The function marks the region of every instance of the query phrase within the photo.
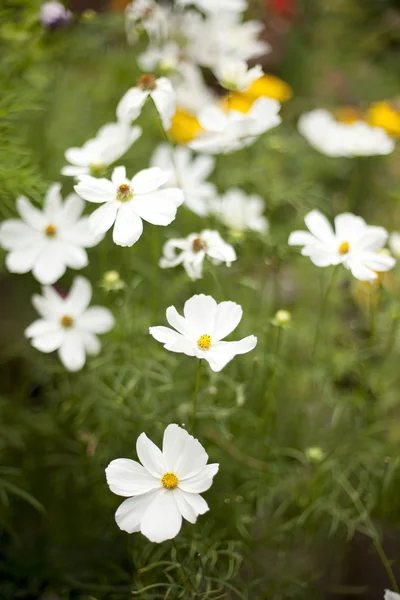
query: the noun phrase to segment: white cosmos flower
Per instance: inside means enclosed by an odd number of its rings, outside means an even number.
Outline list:
[[[166,73],[179,69],[182,58],[182,49],[176,42],[170,41],[161,46],[157,44],[151,45],[141,54],[138,56],[137,61],[142,71],[150,72],[152,71],[159,70]]]
[[[182,189],[184,196],[184,205],[196,214],[200,216],[204,216],[208,214],[211,201],[216,197],[216,190],[214,185],[206,180],[213,170],[215,166],[215,159],[210,156],[199,155],[195,156],[186,146],[179,146],[175,148],[165,142],[158,146],[153,155],[151,161],[151,167],[157,167],[171,173],[171,177],[166,185],[169,187],[174,186]]]
[[[138,82],[137,86],[129,89],[122,98],[117,107],[117,117],[120,122],[125,123],[130,123],[138,118],[148,97],[151,97],[160,116],[164,130],[168,130],[171,126],[171,119],[175,113],[176,107],[176,97],[171,83],[167,78],[163,77],[156,79],[155,75],[143,75]]]
[[[199,67],[190,63],[185,62],[181,63],[178,76],[173,78],[173,83],[176,94],[177,107],[186,110],[195,115],[199,113],[201,109],[215,101],[215,97],[204,81],[202,73]]]
[[[207,512],[209,508],[207,503],[200,494],[208,490],[211,486],[219,468],[218,464],[207,464],[208,456],[200,442],[176,424],[169,424],[164,432],[162,451],[143,433],[137,438],[136,449],[140,463],[126,458],[113,460],[106,469],[107,482],[112,492],[120,496],[129,497],[119,507],[115,516],[119,528],[129,533],[140,532],[152,542],[160,543],[177,536],[181,528],[183,518],[194,525],[198,516]]]
[[[116,161],[127,152],[132,145],[141,135],[142,130],[139,126],[131,127],[127,124],[119,123],[110,123],[103,126],[98,132],[95,138],[88,140],[81,148],[75,147],[69,148],[65,153],[65,158],[71,164],[62,168],[61,174],[67,176],[73,176],[78,177],[84,174],[90,174],[92,175],[101,174],[105,169]]]
[[[220,372],[236,355],[246,353],[254,349],[257,343],[257,339],[253,334],[239,341],[221,341],[237,327],[241,320],[243,312],[241,306],[233,302],[225,301],[218,304],[211,296],[201,294],[194,296],[186,301],[184,308],[184,316],[179,315],[175,308],[171,305],[166,312],[167,321],[174,329],[162,326],[153,327],[149,329],[150,334],[158,341],[164,344],[165,348],[170,351],[184,354],[206,360],[213,371]]]
[[[318,109],[302,115],[299,120],[298,127],[299,131],[316,150],[328,156],[335,157],[350,157],[380,155],[387,155],[394,150],[395,144],[383,129],[373,126],[361,121],[346,123],[336,121],[333,115],[324,109]]]
[[[240,91],[242,92],[248,90],[253,82],[259,79],[263,76],[263,71],[261,66],[257,65],[249,69],[247,63],[244,61],[238,60],[222,59],[215,69],[214,72],[221,86],[232,91]]]
[[[203,274],[203,262],[207,255],[215,266],[224,263],[229,267],[232,262],[236,260],[236,254],[234,248],[223,240],[217,231],[205,230],[199,234],[194,232],[186,238],[180,239],[171,239],[166,242],[163,249],[163,256],[160,261],[159,266],[162,268],[173,268],[181,263],[191,279],[201,279]]]
[[[400,594],[394,592],[386,589],[384,595],[384,600],[400,600]]]
[[[25,336],[31,339],[32,346],[41,352],[50,353],[56,350],[63,365],[70,371],[80,370],[85,365],[86,355],[97,355],[100,351],[101,345],[97,335],[110,331],[114,325],[114,319],[110,311],[106,308],[98,306],[88,307],[93,293],[89,280],[79,276],[74,279],[74,281],[68,295],[64,298],[53,287],[45,286],[41,289],[43,295],[33,295],[32,302],[41,318],[33,322],[25,331]]]
[[[349,213],[344,213],[335,217],[335,232],[325,216],[316,209],[306,215],[305,222],[310,232],[296,231],[291,234],[288,241],[289,245],[298,245],[303,247],[301,252],[303,256],[308,256],[315,265],[322,267],[333,265],[343,264],[345,268],[349,269],[355,278],[364,281],[374,281],[377,277],[377,273],[389,270],[395,265],[395,258],[379,253],[387,241],[388,235],[387,231],[382,227],[368,226],[362,218]]]
[[[232,188],[214,202],[212,210],[225,226],[229,228],[235,233],[241,233],[250,230],[256,231],[263,234],[267,233],[269,226],[268,220],[263,215],[265,208],[264,200],[259,195],[247,195],[241,190],[237,188]]]
[[[15,273],[26,273],[31,271],[36,279],[43,284],[53,284],[65,273],[67,267],[75,269],[80,269],[88,265],[88,258],[85,248],[92,247],[100,241],[101,237],[94,235],[90,230],[88,222],[89,217],[81,217],[84,206],[83,200],[74,194],[69,195],[63,202],[60,192],[61,184],[57,183],[50,187],[45,197],[43,210],[34,207],[26,197],[18,197],[16,205],[22,220],[12,219],[4,221],[0,226],[0,245],[9,252],[6,258],[6,266],[9,271]]]
[[[197,151],[212,154],[229,153],[250,145],[256,140],[258,136],[281,123],[281,119],[279,115],[280,105],[276,100],[263,97],[257,99],[247,113],[231,110],[227,112],[217,105],[211,105],[203,109],[199,114],[198,119],[204,131],[199,134],[188,146]]]
[[[390,235],[388,243],[390,249],[394,256],[399,257],[400,257],[400,232],[394,232],[390,234]]]
[[[176,4],[179,6],[183,6],[194,5],[199,9],[206,13],[213,13],[232,12],[239,13],[244,12],[247,8],[248,4],[247,0],[176,0]]]
[[[158,168],[145,169],[136,174],[132,180],[127,179],[125,167],[120,166],[115,168],[112,174],[111,181],[104,178],[96,178],[89,176],[83,176],[75,187],[76,193],[88,202],[103,203],[101,207],[94,211],[89,218],[89,225],[95,234],[103,234],[114,225],[113,239],[116,244],[122,246],[132,246],[141,236],[143,229],[142,219],[154,225],[168,226],[175,218],[177,209],[182,203],[184,199],[182,191],[176,188],[160,189],[170,178],[170,172],[165,172]]]
[[[168,23],[171,16],[169,8],[160,4],[154,0],[134,0],[126,7],[125,16],[125,25],[127,37],[130,44],[136,43],[139,37],[138,33],[142,29],[144,29],[152,41],[164,39],[168,32]]]

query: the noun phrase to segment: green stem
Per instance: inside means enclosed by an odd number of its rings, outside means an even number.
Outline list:
[[[376,330],[376,323],[378,310],[380,302],[380,286],[376,292],[376,297],[373,289],[370,290],[369,297],[368,305],[369,313],[369,344],[371,348],[373,347],[375,338]]]
[[[201,359],[198,359],[196,379],[194,395],[193,402],[192,418],[191,425],[191,432],[194,436],[196,424],[197,402],[199,393],[201,374]]]
[[[153,262],[155,271],[154,272],[153,300],[154,317],[157,318],[158,314],[159,299],[159,295],[160,291],[159,287],[159,232],[157,226],[153,226],[152,239]]]
[[[364,507],[356,490],[351,485],[347,478],[341,475],[338,478],[339,483],[352,501],[360,516],[366,525],[376,551],[384,567],[391,582],[392,588],[396,593],[400,593],[398,585],[389,561],[384,551],[381,543],[379,534],[367,511]]]
[[[271,398],[273,394],[279,361],[280,350],[281,348],[283,328],[280,326],[278,326],[276,339],[273,357],[273,363],[272,368],[270,374],[270,379],[265,399],[264,408],[264,412],[267,412],[270,402]]]
[[[320,334],[320,330],[322,322],[323,321],[330,292],[333,286],[334,282],[338,270],[339,264],[333,269],[321,301],[317,322],[312,350],[311,354],[311,358],[313,359],[317,348]]]

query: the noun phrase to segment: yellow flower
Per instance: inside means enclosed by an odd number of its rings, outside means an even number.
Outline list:
[[[386,102],[380,102],[374,104],[369,108],[367,117],[370,125],[383,128],[389,135],[396,137],[400,136],[400,111],[393,106]]]
[[[221,102],[222,106],[225,110],[236,110],[243,113],[247,113],[256,99],[260,97],[268,97],[276,100],[282,103],[290,99],[292,95],[292,88],[284,81],[272,75],[264,75],[252,83],[249,89],[245,92],[238,92],[232,93],[223,98]]]
[[[196,136],[198,132],[202,129],[200,124],[195,116],[181,108],[177,108],[176,112],[171,121],[171,127],[168,132],[169,136],[176,142],[181,144],[185,144],[193,140]]]

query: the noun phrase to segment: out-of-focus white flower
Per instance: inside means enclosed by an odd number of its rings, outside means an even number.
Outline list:
[[[232,262],[236,260],[236,253],[233,247],[224,241],[217,231],[205,230],[199,234],[195,233],[190,234],[187,238],[179,239],[171,239],[166,242],[163,249],[163,256],[160,261],[159,266],[162,268],[171,268],[176,266],[182,264],[190,278],[194,280],[203,278],[203,262],[207,255],[215,266],[224,263],[229,267]]]
[[[114,325],[114,319],[110,311],[106,308],[98,306],[88,307],[93,293],[89,280],[78,276],[74,280],[68,296],[64,298],[52,287],[44,286],[42,290],[42,295],[33,295],[32,303],[41,317],[30,325],[25,331],[25,336],[31,339],[32,346],[41,352],[48,353],[58,350],[59,358],[68,371],[78,371],[85,365],[86,355],[97,355],[102,347],[96,335],[110,331]]]
[[[62,175],[79,177],[84,174],[97,175],[101,175],[105,169],[124,155],[132,145],[142,134],[142,130],[139,126],[132,127],[123,123],[110,123],[103,126],[98,132],[95,138],[88,140],[81,148],[75,147],[69,148],[65,153],[65,158],[71,164],[63,167],[61,171]]]
[[[130,123],[138,118],[147,99],[150,95],[160,116],[164,129],[167,130],[171,127],[171,117],[175,114],[176,106],[176,97],[171,83],[167,78],[163,77],[156,79],[155,75],[143,75],[136,86],[128,90],[119,102],[117,109],[117,117],[120,122],[126,123]]]
[[[196,66],[190,63],[185,62],[180,65],[179,74],[173,78],[173,84],[176,95],[176,101],[178,107],[196,115],[206,106],[214,102],[216,98],[205,83],[200,69]]]
[[[393,232],[390,236],[388,241],[389,247],[394,256],[399,257],[400,257],[400,232]]]
[[[395,259],[380,253],[388,238],[388,233],[383,227],[368,226],[362,218],[349,213],[344,213],[335,217],[335,232],[326,217],[317,210],[313,210],[305,216],[305,222],[310,232],[296,231],[291,234],[288,241],[289,245],[298,245],[303,247],[301,252],[303,256],[308,256],[316,266],[324,267],[334,265],[343,264],[345,268],[349,269],[355,278],[364,281],[373,281],[378,277],[377,273],[390,270],[395,264]]]
[[[6,258],[6,266],[9,271],[15,273],[26,273],[31,271],[36,279],[43,284],[53,284],[65,273],[67,267],[75,269],[80,269],[88,265],[88,259],[85,248],[92,247],[100,241],[101,237],[94,235],[90,230],[87,217],[81,217],[85,203],[75,194],[68,195],[64,203],[60,194],[61,184],[57,183],[50,187],[45,197],[44,206],[42,211],[32,205],[26,197],[17,198],[17,208],[22,220],[12,219],[4,221],[0,226],[0,245],[10,252]]]
[[[383,129],[375,127],[361,121],[346,123],[336,121],[332,114],[321,108],[302,115],[299,120],[298,127],[299,131],[316,150],[328,156],[335,157],[350,157],[380,155],[387,155],[394,150],[395,144]]]
[[[267,233],[269,226],[268,220],[263,214],[265,207],[264,201],[260,196],[254,195],[247,195],[241,190],[237,188],[232,188],[214,202],[212,210],[223,224],[227,227],[231,229],[234,234],[242,233],[248,230],[256,231],[263,234]]]
[[[168,24],[171,16],[169,8],[160,4],[154,0],[134,0],[126,7],[125,16],[125,24],[127,37],[130,44],[136,43],[138,39],[140,31],[145,30],[151,41],[161,40],[165,38],[168,33]]]
[[[400,600],[400,594],[394,592],[390,590],[385,590],[384,596],[384,600]]]
[[[176,42],[170,41],[162,45],[151,45],[138,57],[137,61],[142,71],[150,72],[158,70],[166,74],[178,70],[182,59],[182,50]]]
[[[242,92],[248,90],[252,83],[263,76],[263,71],[261,66],[259,65],[249,69],[246,61],[223,59],[217,66],[214,71],[217,78],[222,87],[232,91],[240,91]]]
[[[246,114],[235,110],[225,111],[217,105],[208,106],[199,113],[198,118],[203,130],[188,146],[197,151],[212,154],[229,153],[250,145],[263,133],[277,126],[282,122],[278,113],[281,105],[275,100],[268,98],[258,98]]]
[[[140,532],[152,542],[160,543],[177,536],[181,528],[183,518],[194,525],[198,516],[206,513],[210,508],[200,494],[208,490],[211,486],[219,468],[218,464],[207,464],[208,456],[200,442],[176,424],[169,424],[164,432],[162,451],[143,433],[137,438],[136,449],[140,462],[125,458],[113,460],[106,469],[107,482],[112,492],[120,496],[129,497],[119,507],[115,515],[116,521],[121,530],[131,533]]]
[[[179,6],[185,6],[192,5],[196,7],[202,11],[206,13],[216,13],[231,12],[240,13],[244,12],[247,8],[248,4],[247,0],[176,0],[176,4]]]
[[[253,334],[237,342],[229,341],[221,341],[237,327],[241,320],[243,312],[241,306],[233,302],[227,301],[218,304],[211,296],[201,294],[194,296],[186,301],[184,308],[184,316],[179,315],[175,308],[171,305],[166,312],[167,321],[174,329],[161,326],[153,327],[149,329],[150,334],[158,341],[162,343],[167,350],[206,360],[214,372],[220,372],[236,355],[248,353],[257,345],[257,339]]]
[[[88,202],[103,203],[103,206],[94,211],[89,218],[89,225],[95,234],[103,234],[114,225],[113,240],[117,245],[126,246],[132,246],[141,236],[143,229],[142,219],[154,225],[168,226],[175,218],[177,209],[184,201],[183,191],[175,188],[160,189],[170,178],[170,172],[165,172],[158,168],[145,169],[136,174],[132,180],[127,179],[125,167],[120,166],[114,169],[111,180],[83,175],[75,189],[76,193]]]
[[[69,24],[72,19],[72,12],[66,8],[63,4],[57,1],[49,1],[43,3],[40,8],[40,21],[43,26],[51,29],[55,29]]]
[[[171,173],[171,177],[167,184],[168,187],[177,187],[182,189],[184,196],[184,205],[195,213],[200,216],[204,216],[208,214],[211,201],[216,197],[216,190],[214,185],[206,180],[213,170],[215,166],[215,158],[208,156],[194,155],[189,148],[183,146],[179,146],[174,149],[168,143],[163,143],[158,146],[153,155],[151,161],[151,167],[157,167]]]

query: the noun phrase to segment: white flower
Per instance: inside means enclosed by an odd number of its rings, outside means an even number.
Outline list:
[[[202,278],[203,264],[205,258],[207,255],[215,266],[224,263],[229,267],[232,262],[236,260],[236,254],[234,248],[223,240],[217,231],[205,230],[199,234],[194,232],[186,238],[168,240],[164,246],[163,252],[164,256],[160,259],[160,268],[171,268],[183,263],[184,268],[189,276],[193,280]]]
[[[42,295],[33,295],[32,302],[41,318],[33,322],[25,331],[25,336],[31,339],[32,346],[41,352],[48,353],[58,350],[59,359],[69,372],[79,370],[85,365],[86,355],[97,355],[100,351],[101,345],[96,334],[102,334],[111,330],[114,325],[114,318],[108,309],[98,306],[88,307],[93,293],[89,280],[79,276],[74,279],[69,295],[64,298],[52,287],[44,286],[42,290]]]
[[[222,59],[215,69],[214,72],[222,87],[232,91],[240,91],[242,92],[248,90],[253,82],[259,79],[263,76],[263,71],[261,66],[259,65],[249,69],[246,61],[236,60]]]
[[[165,348],[170,351],[184,354],[206,360],[213,371],[219,372],[238,354],[243,354],[253,350],[257,343],[257,339],[253,334],[239,341],[221,341],[237,327],[241,320],[243,312],[241,306],[233,302],[227,301],[218,304],[211,296],[201,294],[194,296],[186,301],[184,308],[184,316],[179,315],[175,308],[171,306],[167,309],[166,314],[167,321],[175,330],[162,326],[152,327],[148,330],[156,340],[164,344]]]
[[[181,63],[178,77],[173,77],[173,82],[176,98],[178,108],[186,110],[195,115],[202,109],[209,104],[215,101],[215,97],[205,83],[200,68],[190,63]]]
[[[26,197],[17,198],[17,209],[22,219],[12,219],[4,221],[0,226],[0,245],[10,252],[6,258],[6,266],[9,271],[15,273],[26,273],[31,271],[36,279],[43,284],[53,284],[65,273],[67,267],[75,269],[80,269],[88,265],[88,258],[84,248],[91,247],[97,244],[101,238],[91,233],[88,222],[88,217],[81,217],[84,205],[81,199],[74,194],[69,195],[63,203],[60,191],[62,185],[57,183],[50,187],[45,197],[44,206],[42,211],[32,205]]]
[[[136,87],[129,89],[122,98],[117,107],[117,117],[120,122],[126,123],[130,123],[138,118],[148,97],[151,97],[160,116],[164,130],[168,130],[171,126],[171,119],[175,113],[176,107],[176,97],[171,83],[167,78],[163,77],[156,79],[155,75],[143,75],[140,79]]]
[[[200,442],[176,424],[169,424],[164,432],[162,451],[143,433],[137,438],[136,449],[140,462],[125,458],[113,460],[106,469],[107,482],[112,492],[120,496],[129,497],[119,507],[115,515],[116,521],[121,530],[131,533],[140,532],[151,541],[159,543],[176,537],[181,529],[182,517],[194,525],[199,515],[205,514],[210,508],[200,494],[208,490],[211,486],[219,468],[218,464],[207,464],[208,456]]]
[[[93,175],[100,174],[109,166],[116,161],[127,152],[132,145],[141,135],[142,130],[139,126],[131,127],[122,123],[109,123],[102,127],[98,132],[95,138],[88,140],[81,148],[75,147],[69,148],[65,153],[66,160],[71,164],[62,168],[61,173],[66,176],[74,176],[78,177],[84,174],[89,174]]]
[[[167,184],[169,187],[174,186],[182,189],[184,196],[184,205],[195,213],[200,216],[208,215],[210,202],[216,197],[216,191],[215,187],[212,183],[205,181],[215,167],[215,159],[210,156],[194,156],[190,149],[184,146],[179,146],[175,148],[166,143],[163,143],[158,146],[153,155],[151,161],[151,167],[158,167],[163,170],[171,172],[171,177]]]
[[[269,224],[266,218],[263,214],[265,207],[264,201],[260,196],[254,195],[247,196],[243,191],[237,188],[232,188],[213,203],[213,211],[223,224],[229,228],[235,233],[239,233],[251,230],[266,234],[269,228]]]
[[[316,150],[328,156],[335,157],[352,157],[361,156],[384,155],[391,153],[394,149],[395,145],[393,141],[384,130],[361,121],[346,123],[336,121],[332,114],[321,108],[302,115],[299,120],[298,127],[299,131]]]
[[[129,44],[135,44],[139,38],[138,33],[142,29],[144,29],[152,41],[163,39],[167,35],[168,29],[168,25],[170,14],[168,7],[163,6],[153,0],[133,0],[126,8],[126,31]]]
[[[247,8],[248,4],[247,0],[177,0],[176,2],[178,6],[182,6],[193,5],[206,13],[217,13],[230,12],[232,11],[238,13],[244,12]]]
[[[364,281],[374,281],[377,277],[377,273],[389,270],[395,265],[395,258],[378,253],[386,243],[388,236],[387,231],[383,227],[368,226],[362,218],[349,213],[344,213],[335,217],[335,232],[325,216],[316,209],[306,215],[305,222],[310,232],[300,231],[293,232],[289,238],[289,245],[299,245],[304,247],[301,252],[303,256],[308,256],[315,265],[322,267],[333,265],[343,264],[345,268],[349,269],[355,278]]]
[[[182,191],[176,188],[160,189],[170,178],[170,173],[157,168],[145,169],[136,174],[132,180],[127,179],[125,167],[119,166],[114,169],[111,180],[84,175],[75,187],[76,193],[87,201],[97,203],[104,203],[103,206],[94,211],[89,219],[89,225],[95,234],[103,234],[114,225],[113,240],[117,245],[126,246],[132,246],[141,236],[143,229],[142,219],[154,225],[168,226],[175,218],[177,209],[182,203],[184,199]]]
[[[176,70],[179,68],[182,58],[182,50],[176,42],[170,41],[161,46],[156,44],[150,45],[143,53],[139,55],[137,61],[142,71],[150,72],[151,71],[159,70],[165,73]]]
[[[385,590],[384,599],[385,600],[400,600],[400,594],[394,592],[390,590]]]
[[[263,97],[257,99],[246,114],[232,109],[227,113],[221,108],[216,105],[212,105],[205,108],[200,112],[198,119],[204,131],[199,133],[197,138],[190,142],[188,146],[197,151],[214,154],[229,153],[250,145],[256,140],[259,135],[280,124],[281,120],[279,115],[280,105],[278,101]]]
[[[393,232],[390,236],[388,241],[389,247],[391,251],[396,257],[400,257],[400,232]]]

